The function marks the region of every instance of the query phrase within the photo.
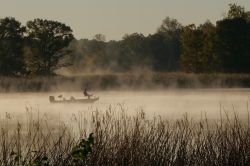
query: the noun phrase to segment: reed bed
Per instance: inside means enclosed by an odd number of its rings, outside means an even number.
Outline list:
[[[218,121],[209,120],[205,118],[198,120],[194,120],[185,115],[180,119],[175,120],[164,118],[160,116],[151,117],[147,117],[142,110],[138,111],[136,115],[128,115],[122,106],[118,105],[101,111],[97,110],[93,111],[91,118],[86,123],[84,118],[74,115],[75,125],[67,125],[62,122],[56,123],[52,123],[42,116],[35,116],[28,115],[26,122],[16,122],[15,125],[7,115],[5,120],[1,121],[0,150],[0,161],[1,165],[210,165],[214,166],[221,165],[250,165],[250,124],[249,117],[243,121],[234,112],[233,117],[226,113]],[[76,149],[80,147],[86,152],[84,154]],[[73,126],[78,129],[79,133],[72,130]],[[80,157],[76,158],[75,152],[79,152]],[[88,137],[91,132],[93,134]]]

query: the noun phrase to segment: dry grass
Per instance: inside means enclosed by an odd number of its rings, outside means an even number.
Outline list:
[[[219,121],[211,121],[205,118],[198,121],[191,120],[186,114],[182,119],[176,120],[169,120],[161,117],[147,118],[143,111],[139,111],[137,115],[131,116],[126,114],[122,106],[118,105],[115,107],[109,107],[105,112],[93,111],[92,119],[87,122],[89,124],[88,129],[94,133],[94,144],[92,148],[92,152],[83,158],[81,162],[75,163],[72,158],[72,148],[79,143],[81,137],[72,132],[72,128],[61,123],[49,123],[47,119],[43,117],[28,115],[25,123],[17,123],[14,125],[8,117],[1,123],[0,150],[0,163],[3,165],[210,165],[250,165],[250,124],[249,119],[245,121],[240,120],[236,113],[231,119],[225,112],[225,117]],[[82,135],[88,131],[84,126],[87,123],[80,117],[75,115],[75,120]]]
[[[49,163],[53,165],[59,165],[65,161],[69,157],[69,153],[76,142],[73,136],[68,127],[61,123],[56,124],[48,121],[45,116],[40,117],[39,114],[34,118],[32,113],[28,113],[26,122],[17,122],[12,120],[10,116],[6,113],[6,119],[1,122],[0,149],[0,161],[1,165],[39,165],[42,163]],[[45,161],[48,156],[49,160]]]

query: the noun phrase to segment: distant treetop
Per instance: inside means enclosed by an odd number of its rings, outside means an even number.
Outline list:
[[[227,14],[227,18],[231,19],[236,18],[241,18],[246,17],[246,15],[245,8],[234,3],[235,4],[231,4],[230,2],[229,6],[230,8]]]

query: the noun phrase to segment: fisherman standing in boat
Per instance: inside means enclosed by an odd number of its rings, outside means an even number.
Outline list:
[[[93,97],[93,94],[89,94],[87,91],[87,88],[85,88],[83,94],[84,92],[84,96],[88,97],[89,100],[92,95]]]

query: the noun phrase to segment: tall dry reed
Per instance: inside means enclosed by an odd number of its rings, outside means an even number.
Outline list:
[[[1,122],[0,151],[0,161],[1,165],[210,165],[250,165],[250,123],[249,118],[243,121],[238,117],[236,113],[230,117],[226,112],[220,121],[215,121],[206,119],[194,120],[185,115],[181,119],[175,120],[168,119],[157,116],[149,119],[142,110],[135,115],[128,115],[122,106],[118,105],[115,107],[110,107],[105,111],[93,111],[92,118],[87,122],[82,123],[82,118],[75,116],[75,120],[81,133],[77,137],[73,132],[72,128],[66,125],[61,122],[57,124],[50,123],[43,117],[28,115],[27,122],[13,124],[6,114],[6,120]],[[89,151],[80,161],[76,162],[72,154],[72,150],[81,142],[82,137],[86,137],[90,132],[94,132],[94,143]],[[88,123],[88,130],[83,126]]]

